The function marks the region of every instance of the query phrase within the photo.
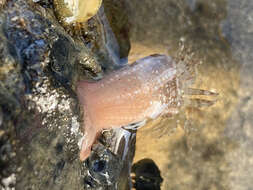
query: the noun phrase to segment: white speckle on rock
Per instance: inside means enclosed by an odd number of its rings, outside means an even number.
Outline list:
[[[71,129],[71,133],[77,135],[78,134],[80,125],[78,121],[77,120],[77,116],[73,116],[72,119]]]
[[[1,181],[4,186],[3,190],[15,190],[15,187],[14,186],[16,182],[16,178],[15,174],[11,174],[9,177],[5,178],[4,177]]]

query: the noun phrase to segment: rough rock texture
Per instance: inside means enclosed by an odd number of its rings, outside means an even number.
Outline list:
[[[0,147],[0,189],[8,189],[14,187],[18,189],[100,189],[129,188],[129,182],[128,178],[130,164],[133,157],[135,135],[124,137],[126,141],[122,148],[130,146],[124,158],[116,155],[118,150],[114,150],[114,143],[121,140],[113,131],[107,134],[102,144],[98,144],[94,151],[93,156],[85,164],[79,161],[79,153],[78,142],[81,138],[82,114],[75,92],[75,82],[81,78],[99,78],[102,74],[101,64],[104,68],[119,64],[111,61],[109,51],[104,40],[104,30],[99,17],[93,18],[84,28],[76,28],[69,26],[62,27],[55,16],[52,5],[52,1],[11,0],[2,3],[0,13]],[[104,178],[105,172],[110,172],[109,176]],[[120,176],[124,176],[123,180],[119,180]],[[82,35],[86,31],[87,36]],[[119,56],[115,52],[114,57]],[[126,132],[118,132],[123,135]],[[98,51],[103,52],[98,55]]]

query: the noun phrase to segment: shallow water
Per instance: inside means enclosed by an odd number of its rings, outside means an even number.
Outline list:
[[[252,107],[253,101],[252,97],[253,93],[253,64],[252,60],[253,40],[252,36],[253,32],[253,1],[223,0],[206,1],[202,0],[161,0],[157,1],[145,0],[141,1],[133,0],[127,2],[128,17],[130,23],[130,37],[131,47],[129,55],[129,62],[154,53],[165,53],[176,57],[183,45],[189,52],[194,53],[194,60],[203,64],[197,65],[196,80],[192,87],[203,89],[212,90],[219,93],[217,101],[213,106],[199,109],[191,109],[180,112],[179,118],[186,118],[187,122],[182,125],[167,119],[164,123],[169,130],[160,130],[157,136],[157,131],[147,129],[156,125],[159,121],[154,122],[138,131],[135,157],[134,162],[147,158],[152,159],[160,169],[163,180],[162,189],[215,189],[244,190],[253,188],[252,182],[253,178],[253,111]]]

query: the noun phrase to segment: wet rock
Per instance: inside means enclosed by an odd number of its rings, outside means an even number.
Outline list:
[[[129,37],[130,29],[130,23],[128,14],[127,3],[123,0],[104,0],[103,3],[105,13],[108,19],[108,21],[114,34],[116,39],[119,46],[118,53],[120,58],[127,58],[130,50],[130,41]]]
[[[115,188],[119,182],[114,174],[124,172],[124,176],[129,174],[129,166],[132,160],[134,148],[123,151],[129,158],[122,162],[122,157],[118,157],[115,153],[109,151],[115,145],[107,143],[115,133],[111,132],[98,154],[95,150],[97,162],[92,160],[89,165],[85,165],[78,160],[79,151],[78,142],[82,135],[80,128],[82,115],[75,93],[75,82],[81,78],[100,78],[102,71],[99,61],[110,60],[105,53],[104,58],[97,56],[96,51],[92,51],[80,36],[75,38],[67,33],[65,29],[59,23],[54,15],[52,1],[43,0],[39,1],[23,0],[7,1],[0,14],[0,141],[0,187],[9,188],[14,186],[18,189],[85,189],[85,180],[90,178],[96,181],[100,189],[110,189],[109,186]],[[108,179],[111,183],[105,183],[101,175],[108,166],[110,175]],[[110,166],[116,162],[121,163],[119,168]],[[104,162],[102,155],[110,155],[108,159]],[[126,142],[135,142],[134,136]],[[108,163],[105,168],[101,169],[103,163]],[[124,184],[128,186],[130,181],[126,180]],[[97,33],[98,37],[104,33]]]
[[[91,176],[99,181],[99,183],[106,185],[110,185],[114,183],[118,180],[120,172],[122,168],[122,162],[119,157],[112,155],[114,154],[100,144],[96,144],[93,148],[92,155],[88,158],[87,163]],[[118,164],[116,166],[115,162],[116,163]]]
[[[87,188],[90,187],[103,188],[110,187],[111,189],[115,189],[115,185],[114,184],[118,181],[120,174],[122,170],[123,164],[120,158],[112,153],[111,151],[106,148],[101,144],[96,144],[93,148],[92,154],[91,155],[87,160],[85,164],[89,169],[89,173],[86,177],[85,180],[85,184]]]
[[[135,146],[135,142],[136,136],[135,131],[130,131],[119,128],[109,131],[104,132],[102,137],[100,140],[101,142],[93,146],[92,150],[91,155],[85,162],[83,166],[88,168],[89,170],[83,173],[84,177],[84,184],[85,188],[90,189],[106,189],[110,190],[124,189],[130,189],[131,185],[131,182],[129,178],[130,173],[129,172],[131,167],[134,154]]]
[[[66,31],[72,36],[75,41],[83,41],[92,53],[96,54],[96,58],[102,67],[104,72],[110,72],[113,70],[121,68],[125,64],[127,63],[128,55],[130,50],[129,31],[129,23],[128,16],[125,9],[126,3],[123,1],[119,1],[110,0],[106,1],[103,1],[102,5],[97,14],[86,22],[84,23],[72,24],[66,25],[63,23]]]

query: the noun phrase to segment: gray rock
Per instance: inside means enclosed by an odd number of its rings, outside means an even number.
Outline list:
[[[84,39],[79,35],[73,34],[69,27],[62,27],[54,15],[51,1],[43,0],[39,1],[23,0],[5,2],[1,7],[0,20],[0,149],[0,187],[4,189],[14,188],[21,189],[85,189],[85,187],[93,189],[112,189],[118,187],[129,188],[128,176],[134,150],[135,136],[124,136],[118,134],[130,133],[124,130],[119,133],[113,131],[106,136],[102,144],[98,144],[91,157],[86,163],[81,163],[78,156],[79,152],[78,142],[81,137],[82,115],[75,92],[75,82],[84,77],[94,79],[101,77],[102,73],[100,62],[104,60],[105,66],[111,62],[107,47],[102,47],[98,50],[90,48],[95,43],[106,44],[101,40],[103,33],[92,29],[86,28],[90,36]],[[113,151],[123,136],[126,143],[122,145],[124,159]],[[94,33],[96,31],[95,42],[90,39],[90,44],[87,43]],[[103,172],[108,172],[109,176],[103,178]],[[100,18],[94,18],[95,23]],[[124,149],[124,145],[131,148]],[[97,54],[100,50],[103,54]],[[114,167],[116,162],[118,167]],[[123,175],[124,179],[120,180]]]

